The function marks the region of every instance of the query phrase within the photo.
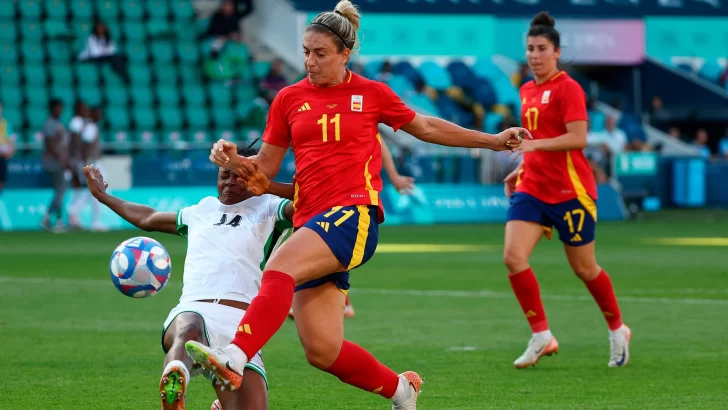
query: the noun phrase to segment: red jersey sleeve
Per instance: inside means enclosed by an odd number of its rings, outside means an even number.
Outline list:
[[[569,81],[564,83],[559,104],[559,111],[564,124],[575,121],[588,120],[586,105],[586,95],[580,85],[575,81]]]
[[[289,125],[285,117],[285,106],[282,100],[284,95],[284,91],[282,91],[277,94],[272,103],[269,110],[266,126],[262,138],[264,142],[288,149],[291,144],[290,131]]]
[[[385,124],[393,128],[395,132],[405,125],[413,121],[416,115],[416,113],[405,105],[397,94],[392,91],[390,87],[383,83],[379,84],[381,112],[380,113],[380,122]]]

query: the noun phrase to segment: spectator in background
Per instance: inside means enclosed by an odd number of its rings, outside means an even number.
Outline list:
[[[101,120],[102,113],[100,108],[94,107],[90,111],[85,125],[80,135],[80,152],[81,162],[86,165],[94,165],[105,178],[106,176],[101,160],[101,146],[99,134],[99,124]],[[105,231],[106,227],[101,224],[100,219],[100,212],[101,210],[99,202],[94,198],[89,190],[83,190],[82,194],[76,197],[69,210],[69,224],[74,223],[77,227],[81,227],[78,215],[86,205],[91,205],[92,209],[92,219],[90,227],[92,231]]]
[[[699,149],[701,157],[705,159],[710,159],[713,155],[709,147],[708,146],[709,138],[708,134],[706,130],[701,128],[696,131],[694,142],[694,145]]]
[[[210,22],[207,33],[207,37],[212,40],[211,44],[212,56],[216,57],[228,41],[242,42],[243,38],[240,29],[240,16],[235,11],[235,3],[231,0],[224,0],[219,10],[213,16]]]
[[[534,79],[527,64],[521,63],[519,70],[512,75],[511,80],[515,88],[519,88],[526,83]]]
[[[14,143],[12,138],[13,134],[11,125],[4,117],[2,112],[3,108],[2,103],[0,103],[0,193],[2,193],[4,185],[6,181],[7,175],[8,160],[12,157],[15,151]]]
[[[624,153],[627,147],[627,137],[624,131],[617,128],[617,122],[614,117],[608,116],[605,122],[605,127],[604,131],[592,132],[587,133],[587,146],[585,153],[589,161],[598,183],[606,183],[611,172],[611,167],[612,159],[618,155]]]
[[[723,159],[728,159],[728,128],[726,128],[724,135],[719,142],[718,147],[718,158]]]
[[[672,115],[664,106],[662,99],[658,96],[653,96],[651,101],[650,114],[650,123],[651,125],[664,131],[669,123],[669,122],[673,120]]]
[[[383,82],[385,83],[390,80],[393,74],[392,73],[392,66],[390,61],[387,60],[383,62],[379,73],[377,74],[376,81]]]
[[[260,86],[263,97],[271,105],[274,98],[280,90],[288,85],[286,78],[282,75],[283,67],[282,60],[276,59],[272,61],[270,70],[266,76],[262,80]]]
[[[668,135],[672,138],[681,141],[685,141],[685,137],[682,134],[680,130],[677,126],[670,126],[668,130]]]
[[[720,76],[718,80],[718,82],[720,86],[725,88],[727,83],[728,83],[728,66],[726,66],[724,70]]]
[[[59,233],[65,231],[63,220],[63,201],[71,175],[69,168],[69,137],[65,127],[60,119],[63,108],[62,102],[56,98],[49,102],[50,115],[45,124],[43,132],[44,136],[44,151],[42,157],[42,166],[49,176],[54,190],[54,194],[46,214],[40,224],[43,229]],[[51,224],[51,216],[55,216],[55,224]]]
[[[126,82],[129,83],[130,79],[124,59],[121,55],[117,54],[117,49],[110,32],[107,26],[101,21],[97,21],[94,25],[92,32],[86,40],[85,48],[80,54],[78,58],[81,61],[89,61],[99,63],[109,63],[110,67]]]
[[[81,136],[87,123],[89,114],[86,104],[82,101],[77,101],[74,106],[74,115],[70,121],[68,129],[70,134],[69,153],[69,163],[72,173],[72,178],[71,185],[73,189],[72,195],[74,199],[70,202],[74,203],[84,196],[87,190],[83,188],[83,184],[82,179],[84,179],[82,168],[87,165],[82,157]],[[69,212],[68,223],[70,229],[80,229],[81,225],[76,216],[71,212]]]

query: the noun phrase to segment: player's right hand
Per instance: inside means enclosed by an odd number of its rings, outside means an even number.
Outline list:
[[[233,170],[241,166],[238,160],[237,147],[235,143],[220,139],[213,145],[209,159],[213,163],[221,167]]]
[[[83,168],[83,172],[85,176],[87,183],[88,188],[92,195],[96,197],[106,192],[108,185],[103,179],[103,177],[98,168],[97,168],[92,165],[88,165]]]
[[[248,190],[248,192],[255,196],[259,196],[266,193],[270,185],[270,181],[267,177],[259,168],[255,161],[244,157],[240,157],[241,167],[237,169],[238,176],[237,181]]]
[[[510,173],[504,180],[504,185],[505,196],[509,197],[515,192],[517,179],[518,179],[518,175],[520,167],[519,168]]]

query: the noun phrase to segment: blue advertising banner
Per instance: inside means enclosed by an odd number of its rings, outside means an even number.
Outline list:
[[[532,16],[545,9],[556,16],[568,16],[594,18],[626,17],[631,18],[653,15],[678,16],[728,16],[728,4],[721,0],[487,0],[473,1],[451,0],[364,0],[356,2],[364,13],[383,13],[453,14],[491,14],[501,16]],[[292,0],[299,10],[316,13],[332,9],[334,3],[330,0]],[[366,16],[362,25],[367,26]]]
[[[502,185],[434,184],[420,184],[411,195],[401,195],[392,186],[387,186],[382,194],[386,215],[385,225],[477,223],[499,223],[505,220],[508,201],[504,194]],[[45,213],[52,194],[51,190],[41,189],[37,190],[6,190],[0,198],[0,230],[37,230],[41,219]],[[195,204],[205,196],[216,196],[216,187],[212,185],[208,187],[194,187],[136,188],[129,190],[111,192],[115,195],[125,200],[148,205],[160,211],[175,212],[182,208]],[[623,220],[626,215],[621,198],[611,187],[606,185],[599,188],[599,220]],[[105,207],[102,207],[101,223],[110,229],[131,229],[131,225]],[[80,215],[81,222],[88,225],[91,209],[84,209]],[[74,193],[70,193],[65,197],[67,206],[73,199]]]

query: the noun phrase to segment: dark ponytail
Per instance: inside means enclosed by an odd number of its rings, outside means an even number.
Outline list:
[[[532,20],[527,36],[530,37],[537,37],[542,36],[548,39],[554,47],[554,50],[558,50],[561,48],[560,39],[560,33],[555,28],[555,20],[547,11],[541,11]],[[559,70],[563,70],[565,68],[561,61],[557,61],[557,66]]]

